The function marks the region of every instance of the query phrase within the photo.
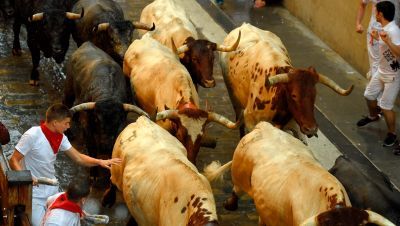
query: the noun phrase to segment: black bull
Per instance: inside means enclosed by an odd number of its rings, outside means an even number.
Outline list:
[[[15,0],[15,18],[13,28],[14,34],[13,49],[12,51],[14,55],[21,55],[21,50],[19,36],[21,25],[25,24],[27,31],[27,41],[29,49],[31,53],[33,67],[31,72],[30,85],[38,85],[39,75],[38,69],[40,58],[40,52],[41,50],[46,58],[53,57],[57,63],[61,63],[64,59],[69,46],[69,41],[71,26],[72,26],[71,21],[78,19],[83,16],[83,11],[79,14],[74,14],[68,11],[68,6],[67,1],[47,0],[33,1],[35,0]]]
[[[400,225],[400,194],[393,186],[387,176],[383,173],[369,170],[368,172],[362,169],[359,163],[351,160],[344,156],[339,156],[336,160],[334,166],[328,171],[332,174],[341,182],[348,194],[353,207],[364,209],[369,209],[382,215],[397,225]]]
[[[79,0],[73,7],[73,12],[80,12],[83,8],[85,11],[85,16],[80,20],[75,21],[75,25],[72,34],[73,38],[79,47],[84,41],[90,41],[108,54],[121,65],[122,65],[124,54],[133,40],[133,33],[135,29],[154,30],[155,26],[150,26],[137,22],[132,22],[124,19],[124,15],[121,7],[112,0]]]
[[[14,1],[12,0],[0,0],[0,12],[5,19],[9,18],[9,17],[13,16],[14,12],[14,6],[13,8]]]
[[[90,42],[86,42],[73,53],[67,64],[67,76],[64,91],[64,104],[70,107],[77,105],[72,108],[72,112],[77,113],[74,117],[74,122],[78,121],[78,125],[83,128],[83,133],[87,148],[90,155],[104,154],[110,157],[115,140],[119,133],[125,127],[126,123],[127,112],[132,111],[147,115],[139,108],[133,105],[129,104],[128,86],[120,66],[109,56]]]

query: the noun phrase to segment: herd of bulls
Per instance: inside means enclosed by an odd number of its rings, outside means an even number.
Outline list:
[[[285,47],[276,35],[248,24],[244,24],[230,32],[222,45],[199,39],[196,29],[181,6],[173,0],[156,0],[143,9],[139,23],[125,20],[121,7],[111,0],[0,0],[2,16],[14,16],[14,30],[13,54],[20,55],[19,31],[22,24],[26,25],[28,46],[32,56],[31,85],[38,85],[40,51],[47,57],[53,57],[58,64],[64,60],[71,34],[79,48],[72,55],[68,62],[63,101],[74,114],[73,124],[79,125],[85,138],[86,146],[92,156],[101,154],[121,158],[124,163],[111,169],[111,186],[103,196],[103,206],[113,206],[116,189],[121,191],[132,217],[128,224],[146,226],[162,225],[167,226],[208,226],[219,225],[210,182],[230,168],[234,185],[232,195],[225,203],[225,209],[237,210],[239,196],[245,192],[253,198],[259,215],[259,225],[400,225],[400,195],[382,173],[372,180],[359,169],[356,163],[341,156],[330,171],[325,170],[315,159],[308,147],[297,138],[317,136],[318,127],[314,117],[314,108],[317,82],[324,84],[343,97],[350,94],[353,88],[344,89],[312,67],[305,69],[294,68]],[[241,139],[234,153],[233,160],[222,166],[211,164],[203,175],[196,169],[196,159],[209,122],[216,122],[230,129],[240,128]],[[200,108],[197,87],[214,88],[213,68],[215,51],[219,53],[220,66],[236,115],[236,123],[221,115]],[[128,125],[127,112],[135,112],[141,116],[135,122]],[[133,40],[133,31],[140,28],[141,39]],[[291,129],[296,138],[282,130]]]

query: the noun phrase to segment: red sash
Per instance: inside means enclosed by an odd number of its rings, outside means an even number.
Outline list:
[[[50,206],[49,208],[50,210],[55,209],[61,209],[69,211],[75,213],[79,213],[81,218],[83,216],[83,212],[80,206],[77,204],[73,202],[68,200],[67,197],[66,193],[64,193],[55,199],[55,200]]]
[[[63,138],[63,134],[53,132],[48,128],[47,127],[44,122],[41,122],[40,126],[42,131],[44,134],[53,150],[54,154],[58,154],[57,153],[61,144],[62,138]]]

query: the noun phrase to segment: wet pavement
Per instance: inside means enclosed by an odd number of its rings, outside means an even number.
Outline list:
[[[385,133],[385,126],[383,120],[368,127],[357,129],[354,124],[366,110],[362,95],[367,80],[362,76],[309,31],[305,26],[279,5],[260,9],[252,9],[252,1],[246,0],[226,0],[222,11],[208,0],[196,0],[226,32],[246,21],[254,25],[271,31],[277,34],[286,46],[295,66],[304,68],[312,65],[320,72],[333,79],[343,86],[355,84],[356,88],[349,97],[339,97],[329,89],[322,86],[318,86],[317,109],[316,116],[321,130],[339,150],[356,159],[365,163],[370,168],[375,165],[389,176],[396,185],[400,185],[400,178],[396,173],[399,157],[392,155],[390,149],[386,149],[381,146]],[[57,65],[52,60],[42,59],[40,63],[41,83],[40,88],[28,86],[29,75],[31,68],[30,54],[25,41],[27,36],[22,34],[21,43],[24,51],[22,57],[15,57],[11,55],[12,33],[10,24],[0,24],[0,120],[9,128],[11,135],[11,143],[3,147],[4,152],[9,156],[22,133],[43,119],[45,111],[50,104],[61,101],[63,84],[65,77],[63,65]],[[254,205],[247,196],[239,201],[239,210],[234,212],[225,211],[222,207],[222,202],[230,195],[232,186],[229,173],[223,182],[213,184],[213,189],[216,201],[220,224],[230,226],[244,226],[257,225],[258,219]],[[218,139],[216,149],[202,148],[199,154],[198,163],[200,170],[207,164],[214,160],[218,160],[224,163],[230,160],[239,138],[238,130],[231,131],[217,124],[209,124],[207,130],[209,135]],[[205,107],[205,99],[214,111],[224,115],[230,119],[234,120],[234,114],[217,62],[214,66],[214,74],[217,84],[215,88],[209,89],[200,88],[201,106]],[[110,225],[122,225],[126,222],[129,215],[120,196],[115,207],[110,209],[100,208],[100,198],[106,184],[93,189],[85,208],[92,213],[109,215],[111,219]],[[88,178],[88,169],[78,167],[62,154],[58,156],[56,165],[57,175],[63,188],[72,177]],[[225,32],[211,29],[215,21],[206,21],[200,16],[196,25],[200,34],[215,42],[222,42]],[[119,0],[125,11],[125,17],[132,20],[138,20],[142,9],[152,1],[140,0],[131,1]],[[194,14],[206,13],[192,0],[183,0],[187,10],[191,12],[191,19],[195,22]],[[71,40],[68,56],[76,49],[76,44]],[[329,164],[338,155],[331,155]],[[318,142],[324,139],[321,135]]]

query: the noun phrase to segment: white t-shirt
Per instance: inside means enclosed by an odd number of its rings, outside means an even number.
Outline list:
[[[46,177],[51,179],[55,179],[55,172],[54,165],[56,160],[56,156],[53,151],[51,146],[41,129],[39,125],[31,128],[23,134],[21,138],[15,148],[22,154],[24,155],[24,163],[25,169],[30,170],[32,175],[37,178],[40,177]],[[67,138],[64,134],[58,151],[65,151],[69,150],[72,146]]]
[[[393,76],[399,74],[400,71],[400,67],[399,60],[390,50],[386,43],[384,43],[380,38],[379,42],[379,46],[380,60],[378,68],[379,73],[383,75],[391,75]],[[384,26],[383,29],[387,34],[392,43],[396,45],[400,45],[400,30],[398,26],[396,25],[394,21],[393,21]]]
[[[381,28],[381,24],[380,23],[376,21],[376,5],[379,1],[380,2],[385,0],[363,0],[364,5],[365,4],[372,3],[372,9],[371,16],[368,28],[368,32],[371,32],[372,29],[377,30],[379,30]]]
[[[17,150],[24,156],[22,164],[24,168],[31,171],[32,176],[36,178],[41,177],[46,177],[51,179],[55,179],[55,170],[54,165],[56,160],[56,156],[53,151],[47,139],[39,126],[36,126],[31,128],[22,135],[21,138],[15,148]],[[53,192],[58,190],[58,187],[44,185],[37,186],[33,186],[33,192],[32,196],[35,198],[46,198],[55,193]],[[62,141],[59,148],[59,151],[65,151],[69,150],[72,146],[69,141],[67,137],[63,134]]]
[[[376,5],[378,2],[389,1],[387,0],[362,0],[364,4],[372,3],[372,9],[371,16],[368,28],[368,32],[371,32],[372,29],[379,30],[380,30],[381,26],[381,24],[380,23],[376,21]],[[399,22],[399,15],[400,17],[398,10],[399,12],[399,0],[388,0],[391,2],[395,5],[395,9],[396,9],[394,21],[397,23]]]
[[[48,208],[45,215],[41,224],[43,226],[80,226],[80,217],[79,213],[75,213],[62,209],[54,209],[50,210]],[[47,208],[54,202],[57,197],[58,197],[65,192],[61,192],[49,197],[47,200]]]

